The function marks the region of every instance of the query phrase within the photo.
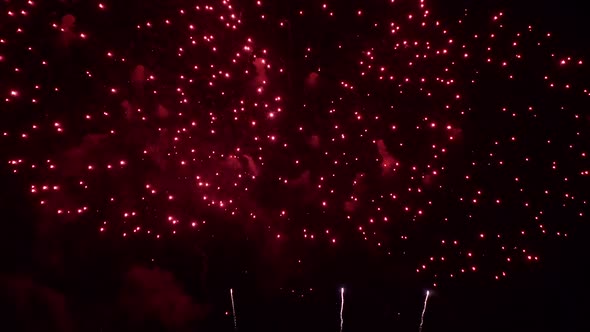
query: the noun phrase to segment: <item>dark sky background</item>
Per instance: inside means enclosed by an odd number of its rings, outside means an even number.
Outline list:
[[[272,254],[261,245],[241,240],[240,234],[224,229],[218,230],[223,244],[209,246],[206,250],[194,244],[188,233],[172,243],[159,244],[139,239],[124,241],[99,238],[94,230],[79,224],[56,228],[48,225],[51,221],[39,216],[28,193],[26,179],[12,175],[3,155],[12,153],[12,146],[0,146],[0,327],[1,331],[233,331],[229,287],[234,287],[239,331],[339,331],[340,287],[345,287],[344,331],[417,331],[428,283],[400,271],[407,263],[392,264],[369,249],[353,246],[319,259],[312,273],[293,274],[291,270],[273,265],[278,259]],[[567,240],[544,242],[540,264],[515,271],[502,284],[468,278],[437,287],[430,298],[423,331],[586,331],[590,273],[587,242],[590,229],[586,218],[573,227]],[[525,22],[534,22],[558,36],[563,48],[585,56],[590,52],[588,19],[583,2],[574,0],[548,1],[504,1],[506,11]],[[438,13],[460,13],[466,2],[473,6],[473,1],[447,0],[433,6]],[[302,292],[300,285],[313,285],[313,292]],[[475,7],[487,8],[488,4],[503,2],[487,0]],[[585,192],[587,183],[581,183],[578,191]],[[0,0],[0,12],[7,2]]]

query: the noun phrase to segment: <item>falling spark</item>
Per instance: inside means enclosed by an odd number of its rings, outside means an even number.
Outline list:
[[[343,330],[343,317],[344,299],[344,288],[341,288],[341,292],[340,290],[341,296],[341,300],[340,317],[340,332],[344,331]]]
[[[237,330],[237,322],[235,306],[234,298],[233,293],[233,289],[230,289],[230,293],[232,308],[233,318],[234,326],[234,330],[238,331]]]
[[[430,293],[430,291],[427,291],[425,300],[423,310],[421,316],[421,320],[419,328],[419,332],[421,332],[423,327],[424,317],[428,300]]]

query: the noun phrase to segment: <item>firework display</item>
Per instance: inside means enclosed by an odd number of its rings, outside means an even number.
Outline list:
[[[14,176],[23,178],[40,215],[53,223],[85,223],[105,239],[142,237],[151,241],[174,241],[181,234],[194,234],[194,241],[215,241],[215,230],[232,226],[248,238],[252,232],[263,232],[269,241],[278,241],[296,251],[319,245],[334,248],[363,245],[392,260],[411,253],[416,276],[429,280],[429,286],[471,275],[492,282],[505,280],[513,270],[537,263],[545,241],[566,238],[576,223],[583,222],[588,205],[581,184],[589,178],[587,118],[584,107],[590,99],[590,88],[582,82],[585,69],[582,57],[561,50],[553,34],[531,25],[510,20],[510,12],[465,12],[453,20],[439,19],[429,0],[329,1],[210,0],[206,1],[4,1],[0,21],[0,141]]]

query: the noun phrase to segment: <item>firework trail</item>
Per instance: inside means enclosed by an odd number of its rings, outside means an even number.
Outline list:
[[[344,288],[341,288],[340,292],[341,296],[341,300],[340,317],[340,332],[344,331],[343,330],[343,317],[344,299]]]
[[[423,310],[421,316],[421,320],[419,328],[419,332],[421,332],[423,327],[424,317],[427,305],[428,300],[430,293],[430,291],[427,291],[425,300]]]
[[[233,289],[230,289],[230,293],[232,308],[233,319],[234,325],[234,330],[237,331],[237,322],[235,306],[234,298],[233,293]]]

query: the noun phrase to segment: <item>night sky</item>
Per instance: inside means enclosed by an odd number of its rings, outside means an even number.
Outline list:
[[[504,331],[584,331],[589,264],[587,247],[590,164],[590,95],[587,16],[578,1],[356,0],[118,0],[0,0],[0,291],[0,329],[4,331]]]

